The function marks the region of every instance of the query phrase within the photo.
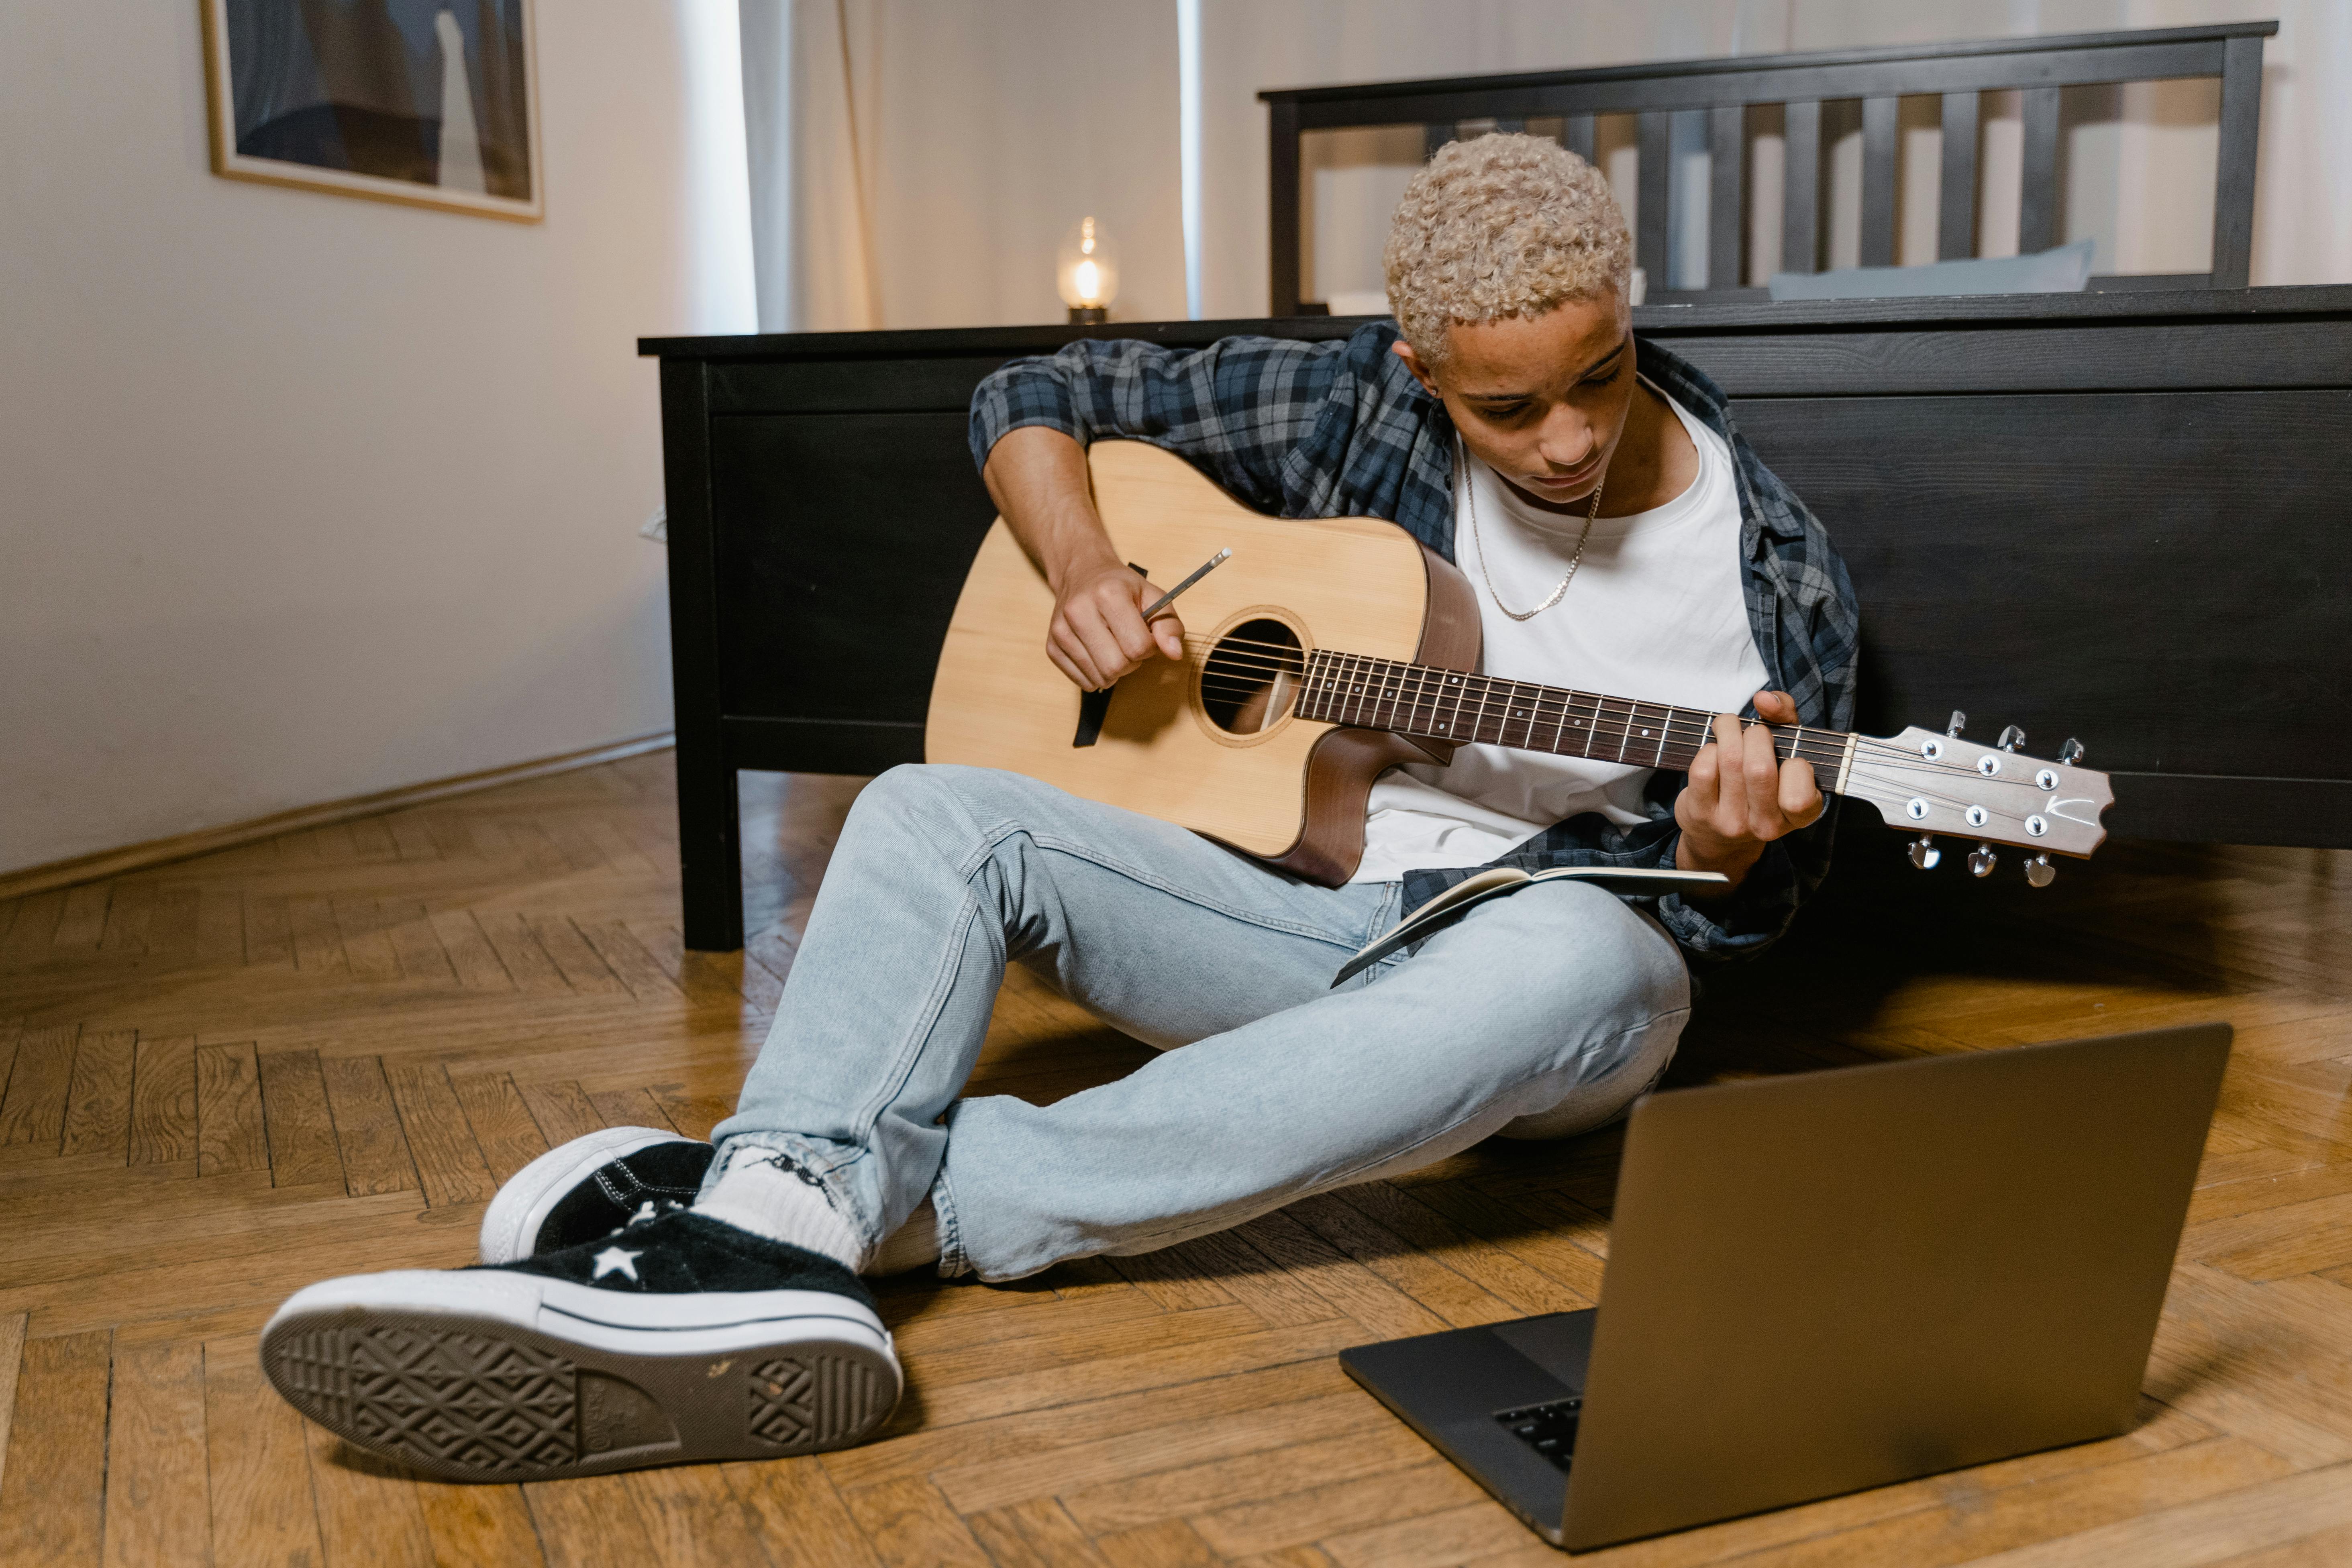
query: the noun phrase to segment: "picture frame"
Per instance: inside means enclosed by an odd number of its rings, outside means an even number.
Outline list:
[[[534,0],[201,0],[212,170],[217,176],[529,223],[544,218],[544,186],[538,111]],[[443,111],[461,79],[467,90],[457,114]]]

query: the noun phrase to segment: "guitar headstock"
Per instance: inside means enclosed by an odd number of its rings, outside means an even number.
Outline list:
[[[1945,734],[1913,727],[1888,738],[1858,737],[1842,792],[1869,801],[1892,826],[1918,836],[1911,847],[1912,861],[1922,869],[1932,868],[1940,857],[1929,836],[1947,834],[1978,841],[1979,848],[1968,857],[1970,870],[1981,878],[1998,863],[1994,845],[2013,846],[2027,851],[2027,878],[2037,888],[2053,880],[2052,855],[2087,858],[2106,836],[2099,817],[2114,799],[2107,775],[2078,765],[2084,749],[2069,740],[2056,760],[2043,760],[2019,752],[2025,735],[2012,725],[1995,746],[1963,741],[1958,732],[1965,717],[1957,713]]]

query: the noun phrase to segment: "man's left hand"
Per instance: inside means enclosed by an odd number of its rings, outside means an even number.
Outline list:
[[[1744,729],[1736,714],[1719,714],[1714,721],[1714,740],[1700,750],[1687,770],[1687,785],[1675,801],[1675,818],[1682,832],[1675,858],[1679,869],[1723,872],[1736,888],[1772,841],[1816,822],[1826,806],[1810,763],[1799,757],[1781,763],[1776,753],[1771,734],[1762,724]],[[1798,717],[1793,699],[1786,692],[1767,690],[1757,693],[1752,705],[1767,725],[1794,725]]]

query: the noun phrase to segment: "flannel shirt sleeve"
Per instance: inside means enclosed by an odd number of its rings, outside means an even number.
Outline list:
[[[1658,900],[1657,916],[1682,948],[1697,959],[1715,962],[1753,957],[1779,940],[1789,928],[1801,904],[1817,889],[1827,874],[1838,802],[1832,797],[1821,819],[1809,827],[1771,844],[1730,897],[1714,903],[1689,902],[1674,894]],[[1663,840],[1657,865],[1672,868],[1681,835],[1676,830]]]
[[[1339,376],[1344,342],[1314,343],[1236,336],[1199,350],[1176,350],[1134,340],[1079,340],[1047,356],[1012,360],[982,381],[971,402],[968,437],[975,464],[984,468],[992,447],[1013,429],[1039,425],[1063,431],[1085,446],[1103,437],[1139,439],[1171,450],[1192,461],[1242,501],[1265,512],[1282,513],[1292,456],[1318,425]]]

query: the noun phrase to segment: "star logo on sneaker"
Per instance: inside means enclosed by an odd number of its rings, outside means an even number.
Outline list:
[[[635,1259],[644,1254],[640,1251],[631,1251],[614,1245],[594,1256],[592,1280],[600,1279],[609,1273],[619,1272],[634,1282],[640,1282],[635,1268]]]

